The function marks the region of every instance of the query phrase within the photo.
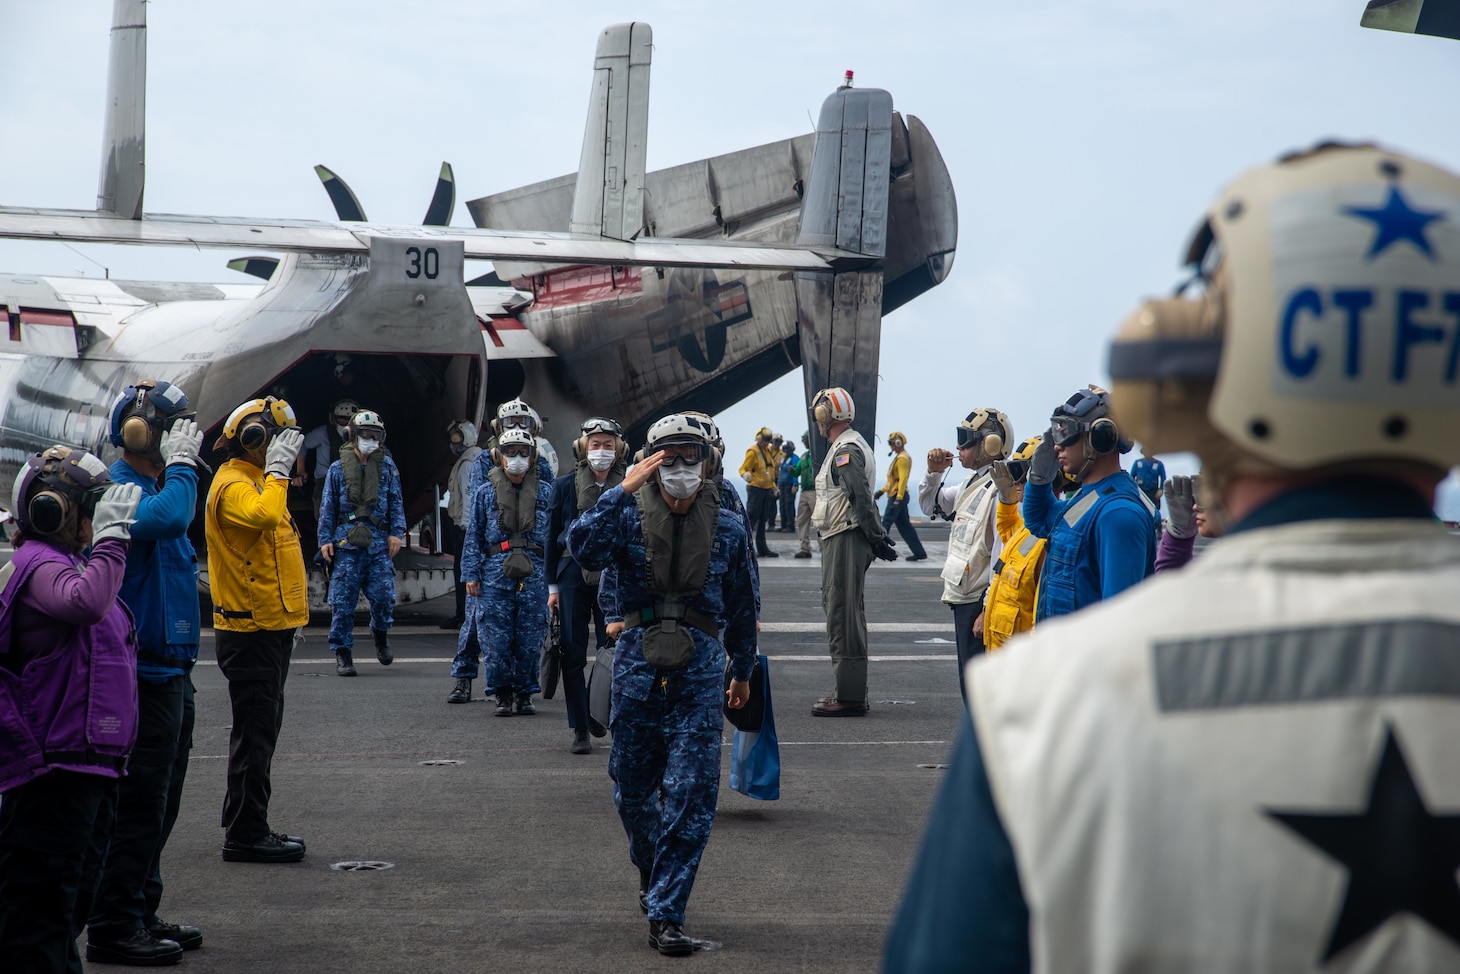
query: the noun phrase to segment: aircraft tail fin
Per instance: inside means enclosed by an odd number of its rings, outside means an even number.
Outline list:
[[[650,67],[652,55],[652,31],[648,23],[636,22],[610,26],[599,35],[588,115],[570,219],[570,231],[623,240],[633,239],[644,227],[644,188],[646,165]]]
[[[139,221],[143,214],[145,163],[146,21],[145,0],[114,0],[110,43],[106,111],[97,207],[100,212]]]
[[[856,406],[853,427],[871,442],[875,437],[881,321],[888,233],[888,207],[891,176],[893,116],[891,95],[884,90],[843,87],[826,99],[821,110],[809,175],[805,188],[797,244],[835,248],[875,259],[869,267],[841,272],[798,272],[795,281],[804,384],[808,409],[817,390],[838,385],[850,391]],[[822,457],[826,443],[818,437],[813,444],[816,457]]]

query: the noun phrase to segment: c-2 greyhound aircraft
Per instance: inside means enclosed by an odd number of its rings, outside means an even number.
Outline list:
[[[568,433],[588,414],[615,415],[634,436],[668,409],[720,410],[802,365],[808,396],[823,385],[846,385],[859,403],[857,426],[868,436],[874,428],[880,317],[945,279],[956,248],[956,203],[944,160],[920,120],[894,112],[888,92],[842,86],[825,101],[816,133],[651,173],[645,173],[651,31],[644,23],[611,26],[600,35],[579,172],[467,203],[477,228],[449,228],[455,184],[446,165],[422,227],[372,224],[342,179],[319,166],[339,222],[152,214],[143,210],[146,26],[144,0],[115,0],[99,194],[95,212],[0,206],[0,237],[221,248],[249,254],[228,264],[265,281],[211,285],[0,275],[0,449],[0,483],[8,483],[26,456],[59,441],[109,456],[107,410],[127,384],[142,375],[166,379],[188,390],[209,443],[234,405],[258,395],[282,394],[308,427],[322,421],[332,403],[358,389],[394,432],[388,443],[402,474],[409,520],[429,515],[452,459],[443,431],[452,419],[482,420],[496,404],[521,394]],[[496,272],[467,279],[467,259],[491,260]]]

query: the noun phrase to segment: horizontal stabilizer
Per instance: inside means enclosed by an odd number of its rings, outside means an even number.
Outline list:
[[[325,166],[317,165],[313,168],[322,183],[333,205],[339,219],[348,222],[365,222],[367,218],[358,199],[345,181]]]
[[[422,222],[424,226],[447,226],[450,222],[455,202],[455,187],[453,170],[449,162],[443,162],[434,193],[426,214]]]
[[[561,233],[513,232],[463,228],[426,228],[400,225],[151,214],[140,220],[119,219],[87,211],[0,207],[0,238],[78,242],[184,246],[314,253],[366,253],[372,237],[389,237],[426,246],[434,242],[461,241],[467,259],[542,262],[572,264],[678,267],[719,267],[767,270],[821,270],[856,266],[867,262],[859,255],[799,246],[660,238],[623,241]]]
[[[232,260],[227,263],[227,268],[248,274],[267,281],[272,277],[280,262],[278,258],[262,256],[254,256]]]

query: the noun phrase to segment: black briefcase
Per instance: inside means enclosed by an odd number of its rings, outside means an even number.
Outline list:
[[[549,700],[554,698],[561,677],[562,637],[560,613],[554,610],[551,614],[549,630],[544,639],[541,652],[539,682],[542,698]]]

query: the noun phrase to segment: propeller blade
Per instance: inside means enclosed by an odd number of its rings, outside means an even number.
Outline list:
[[[227,267],[265,280],[269,280],[280,262],[278,258],[258,256],[234,259],[227,263]]]
[[[355,222],[365,222],[367,218],[355,194],[339,176],[322,165],[316,165],[314,168],[332,202],[338,218],[342,221]]]
[[[422,222],[422,226],[446,226],[450,224],[455,202],[455,186],[452,166],[447,162],[443,162],[434,193],[426,214]]]

